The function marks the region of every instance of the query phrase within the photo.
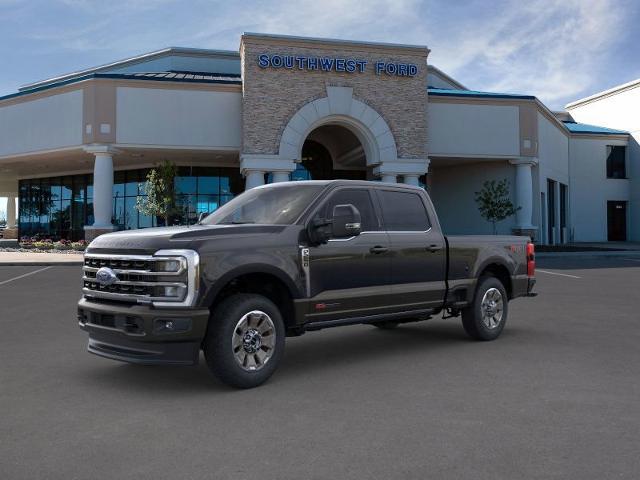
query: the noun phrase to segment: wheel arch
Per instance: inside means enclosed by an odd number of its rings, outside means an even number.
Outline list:
[[[490,261],[479,269],[478,277],[478,283],[483,276],[492,276],[498,279],[503,285],[507,293],[509,299],[513,299],[513,289],[511,273],[507,266],[503,263],[498,261]]]
[[[295,324],[293,300],[302,296],[300,290],[286,273],[270,265],[262,264],[251,264],[236,268],[226,273],[215,282],[215,286],[208,290],[203,304],[212,309],[225,298],[234,293],[253,293],[262,295],[270,299],[281,311],[286,327],[291,326]]]

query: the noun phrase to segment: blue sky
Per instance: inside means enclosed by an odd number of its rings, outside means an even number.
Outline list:
[[[640,2],[629,0],[426,1],[408,0],[293,0],[262,1],[148,0],[0,0],[0,95],[13,92],[19,85],[169,46],[183,46],[237,50],[242,31],[249,31],[420,44],[426,45],[432,49],[429,61],[473,89],[534,94],[552,109],[559,109],[567,102],[609,87],[640,77],[640,58],[637,47],[640,43]]]

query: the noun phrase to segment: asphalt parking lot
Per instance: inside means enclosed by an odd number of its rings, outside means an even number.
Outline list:
[[[481,344],[467,339],[457,318],[405,325],[392,332],[361,326],[325,330],[289,340],[283,365],[266,385],[250,391],[234,391],[213,380],[203,363],[197,367],[145,367],[114,362],[86,354],[86,334],[77,328],[74,305],[79,296],[80,267],[0,267],[0,479],[250,479],[426,479],[584,479],[639,478],[640,467],[640,258],[572,258],[539,260],[538,297],[513,301],[508,324],[500,340]]]

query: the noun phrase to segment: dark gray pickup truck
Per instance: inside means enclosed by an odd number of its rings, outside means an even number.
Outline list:
[[[83,296],[78,305],[79,326],[89,333],[89,352],[108,358],[144,364],[196,364],[202,349],[211,371],[229,385],[249,389],[269,379],[284,355],[285,337],[330,327],[363,323],[389,330],[402,323],[424,320],[442,312],[449,316],[461,316],[465,331],[478,341],[498,338],[507,320],[509,299],[533,295],[535,262],[533,244],[524,236],[444,236],[428,194],[420,188],[399,184],[340,180],[278,183],[251,189],[226,204],[195,226],[160,228],[106,234],[95,239],[86,250],[83,271]]]

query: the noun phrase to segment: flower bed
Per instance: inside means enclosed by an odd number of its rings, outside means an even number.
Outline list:
[[[19,248],[0,248],[0,251],[11,252],[32,252],[41,253],[45,252],[56,253],[65,253],[74,254],[83,253],[89,243],[83,240],[78,241],[60,240],[55,241],[49,238],[27,237],[22,237],[19,242]]]

